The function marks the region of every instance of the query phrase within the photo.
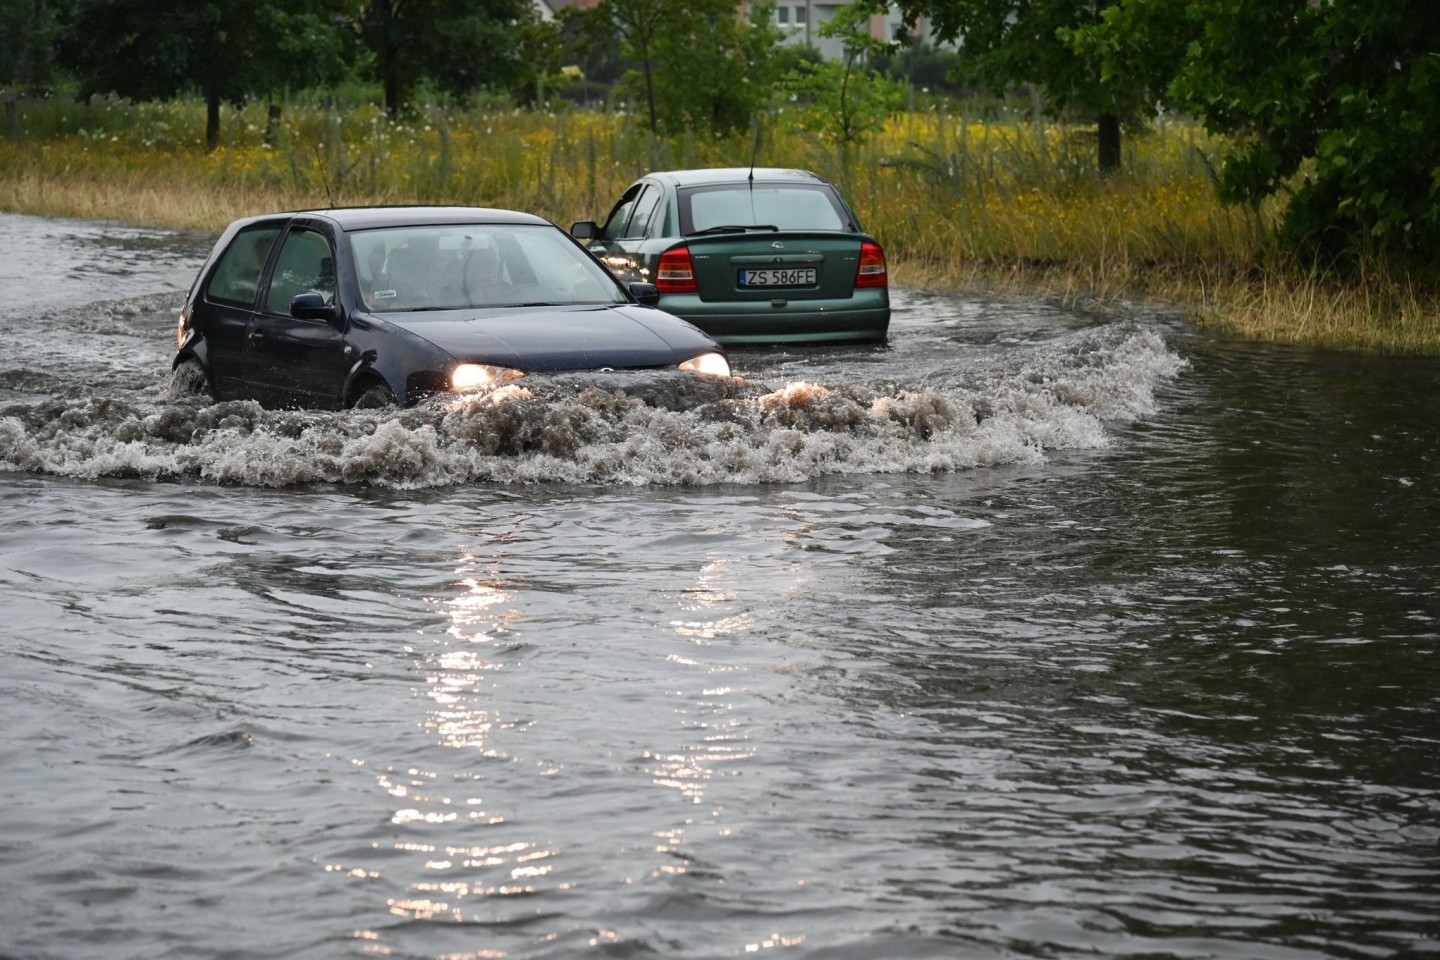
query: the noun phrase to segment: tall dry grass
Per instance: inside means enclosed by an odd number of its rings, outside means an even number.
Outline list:
[[[1190,306],[1201,322],[1250,336],[1380,350],[1440,351],[1440,312],[1434,300],[1401,281],[1379,275],[1343,283],[1276,261],[1269,240],[1273,210],[1250,211],[1218,203],[1211,178],[1223,146],[1187,122],[1165,122],[1128,139],[1122,172],[1102,177],[1094,170],[1094,140],[1089,131],[1025,119],[982,119],[957,108],[903,113],[865,144],[844,151],[791,127],[783,111],[767,119],[756,148],[755,133],[656,139],[635,116],[600,110],[533,111],[424,108],[408,121],[392,121],[370,102],[348,108],[291,102],[268,137],[263,105],[224,113],[223,147],[206,154],[197,138],[205,125],[200,103],[160,104],[28,104],[22,117],[23,139],[0,142],[0,209],[50,216],[70,216],[214,232],[236,217],[271,210],[354,204],[453,203],[523,208],[565,225],[576,219],[603,218],[614,198],[637,176],[652,169],[759,164],[809,168],[841,184],[866,226],[886,245],[898,285],[943,288],[977,286],[1063,298],[1151,296]]]

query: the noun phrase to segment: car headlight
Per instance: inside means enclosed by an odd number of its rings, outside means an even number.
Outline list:
[[[681,363],[678,369],[694,372],[727,377],[731,375],[731,370],[729,362],[723,354],[716,352],[708,352]]]
[[[524,373],[518,370],[483,364],[462,363],[455,367],[450,373],[450,389],[457,392],[487,389],[495,387],[505,382],[523,377]]]

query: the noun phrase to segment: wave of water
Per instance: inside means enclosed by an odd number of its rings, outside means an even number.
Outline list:
[[[410,410],[331,412],[267,410],[252,402],[205,403],[188,397],[166,378],[167,353],[154,340],[174,320],[166,298],[150,298],[84,310],[63,324],[92,338],[150,337],[143,348],[107,350],[103,362],[113,368],[103,380],[129,389],[93,389],[82,372],[95,366],[95,356],[60,357],[61,347],[38,350],[40,362],[0,368],[0,387],[22,398],[0,406],[0,469],[82,477],[189,479],[258,486],[334,483],[419,488],[478,482],[528,483],[543,481],[674,485],[800,481],[825,475],[939,472],[1043,459],[1047,450],[1104,447],[1108,422],[1129,422],[1153,411],[1155,388],[1185,367],[1157,332],[1123,322],[1071,332],[1039,344],[922,367],[905,362],[875,364],[860,376],[785,380],[765,375],[701,379],[682,374],[621,374],[537,377],[486,395],[439,399]]]

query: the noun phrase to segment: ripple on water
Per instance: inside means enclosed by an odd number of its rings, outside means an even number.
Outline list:
[[[0,561],[6,657],[0,675],[0,896],[9,953],[40,959],[78,956],[721,957],[1356,957],[1436,954],[1436,680],[1434,366],[1266,354],[1070,311],[905,297],[890,344],[861,350],[736,351],[744,382],[536,379],[521,393],[378,415],[264,411],[247,404],[200,405],[164,395],[170,322],[162,305],[18,319],[0,366],[29,373],[0,390]],[[91,325],[87,357],[65,356],[49,333],[63,322]],[[802,483],[720,484],[745,477],[802,478]]]

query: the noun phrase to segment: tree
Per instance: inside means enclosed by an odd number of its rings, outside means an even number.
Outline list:
[[[1202,115],[1209,130],[1231,135],[1235,148],[1220,173],[1223,197],[1251,202],[1292,190],[1282,225],[1286,238],[1301,249],[1350,258],[1372,253],[1430,267],[1440,243],[1440,6],[1432,0],[1389,0],[1383,3],[1294,0],[1187,0],[1185,12],[1197,38],[1188,48],[1170,92],[1179,104]],[[1127,0],[1132,18],[1152,23],[1167,4],[1156,0]],[[1118,16],[1110,30],[1123,30],[1126,21]]]
[[[881,72],[901,80],[911,86],[959,97],[968,93],[962,78],[962,62],[956,51],[936,47],[923,39],[916,38],[893,53],[877,57],[875,65]]]
[[[941,35],[960,39],[993,78],[1040,79],[1053,94],[1069,77],[1073,103],[1098,105],[1108,96],[1121,110],[1158,98],[1200,117],[1210,131],[1228,136],[1232,147],[1217,175],[1222,199],[1256,205],[1269,197],[1285,197],[1282,238],[1291,249],[1355,263],[1369,255],[1435,268],[1433,257],[1440,240],[1440,7],[1431,0],[1392,0],[1374,5],[1352,0],[1097,0],[1086,4],[1058,0],[900,0],[908,18],[929,14]],[[1038,69],[1033,56],[1051,45],[1058,42],[1051,67]],[[1101,167],[1106,167],[1106,120],[1101,116]]]
[[[291,0],[283,5],[242,0],[71,0],[61,14],[59,51],[62,62],[76,74],[80,97],[111,93],[133,100],[166,100],[198,88],[207,105],[205,147],[212,150],[219,142],[221,104],[242,103],[251,95],[268,93],[287,83],[305,84],[326,79],[325,69],[340,63],[339,47],[343,38],[334,21],[337,3],[326,0]]]
[[[560,23],[533,18],[514,25],[512,43],[517,54],[517,63],[509,84],[521,103],[528,106],[543,106],[547,86],[552,89],[565,80],[561,71],[566,64],[567,45]]]
[[[611,27],[620,36],[623,54],[639,63],[651,134],[657,133],[659,120],[656,107],[654,74],[655,68],[654,44],[656,36],[666,16],[665,0],[603,0],[595,9],[592,22],[598,34]]]
[[[54,5],[43,0],[0,0],[0,34],[14,40],[0,45],[0,87],[18,87],[32,95],[40,95],[48,91],[53,82],[53,47],[57,30]]]
[[[843,40],[843,57],[839,60],[801,61],[782,78],[782,89],[792,94],[801,106],[799,125],[829,138],[840,150],[842,166],[848,168],[849,149],[882,127],[885,121],[903,103],[903,87],[898,82],[878,74],[872,66],[874,60],[893,53],[897,45],[872,37],[866,28],[871,11],[861,4],[848,4],[836,10],[831,19],[819,29],[819,36]]]
[[[656,77],[666,94],[659,104],[660,120],[673,128],[690,127],[726,132],[744,129],[768,107],[776,78],[776,47],[782,33],[773,25],[774,7],[772,3],[749,3],[747,16],[738,15],[735,0],[686,0],[682,10],[673,9],[657,30],[655,48],[658,64]]]
[[[749,4],[748,17],[739,15],[734,0],[690,0],[682,5],[671,0],[603,0],[594,11],[599,30],[612,29],[620,35],[624,54],[639,65],[638,76],[633,76],[645,100],[651,133],[658,133],[663,122],[673,126],[695,125],[720,130],[743,128],[767,102],[775,76],[776,46],[781,34],[771,23],[774,6],[768,3]],[[657,86],[666,92],[664,99],[656,99]]]
[[[1110,171],[1120,166],[1122,122],[1136,118],[1159,91],[1148,88],[1151,77],[1115,72],[1103,74],[1095,60],[1076,47],[1074,32],[1100,23],[1107,9],[1120,0],[899,0],[895,3],[912,29],[921,18],[927,20],[935,39],[941,42],[959,41],[963,58],[975,81],[1003,87],[1026,83],[1038,85],[1044,92],[1046,109],[1055,113],[1072,108],[1097,118],[1097,161],[1100,171]],[[882,10],[890,5],[882,0],[867,0],[871,9]],[[1158,54],[1151,63],[1163,63]]]
[[[363,4],[360,20],[361,40],[376,58],[388,115],[396,117],[417,83],[431,79],[444,91],[461,96],[489,86],[509,87],[509,80],[521,66],[513,36],[519,25],[535,18],[529,0],[487,0],[483,4],[468,0],[379,0]]]
[[[610,21],[596,12],[575,7],[563,9],[557,16],[565,48],[571,52],[575,62],[582,70],[587,80],[611,86],[619,80],[624,71],[624,56],[620,37]]]

